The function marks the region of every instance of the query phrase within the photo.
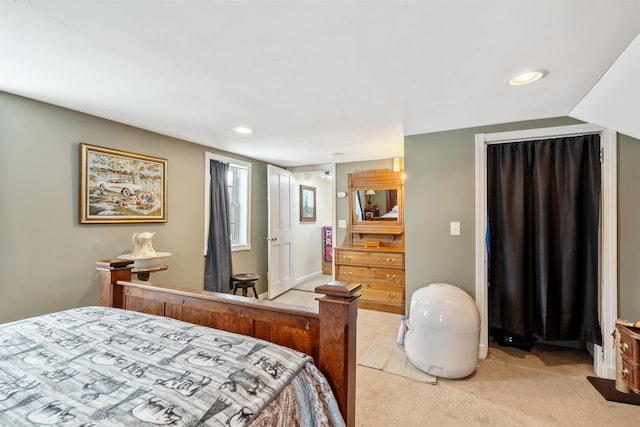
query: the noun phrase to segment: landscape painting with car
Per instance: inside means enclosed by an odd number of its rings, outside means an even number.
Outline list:
[[[137,222],[166,222],[166,160],[112,149],[81,144],[81,202],[82,206],[81,222],[86,223]]]

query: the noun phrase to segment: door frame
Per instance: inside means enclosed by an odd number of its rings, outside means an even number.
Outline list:
[[[476,304],[480,313],[481,321],[479,357],[486,358],[488,353],[488,305],[486,232],[487,214],[486,210],[487,202],[487,157],[486,153],[487,145],[512,142],[573,136],[599,133],[601,138],[601,169],[602,173],[601,220],[600,277],[599,302],[599,319],[602,330],[603,346],[594,345],[594,371],[599,377],[615,379],[615,348],[611,334],[614,329],[617,318],[617,135],[615,131],[590,124],[564,126],[497,133],[475,134],[475,284]]]

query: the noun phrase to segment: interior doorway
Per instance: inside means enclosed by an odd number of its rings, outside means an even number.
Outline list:
[[[601,190],[600,135],[596,133],[570,137],[491,144],[487,146],[487,193],[488,231],[487,235],[489,284],[489,332],[498,344],[529,349],[541,339],[583,342],[583,347],[588,342],[602,345],[602,334],[598,318],[599,251]]]
[[[617,266],[616,249],[617,241],[616,206],[617,182],[616,159],[616,132],[593,125],[576,125],[550,128],[476,135],[475,147],[476,151],[476,201],[475,205],[476,217],[475,231],[476,251],[475,259],[476,271],[476,301],[481,317],[481,330],[479,354],[480,358],[486,358],[488,351],[488,311],[486,229],[487,219],[487,185],[486,180],[487,165],[486,148],[488,144],[554,138],[594,133],[600,133],[602,152],[602,196],[601,245],[600,258],[601,276],[599,294],[599,319],[602,330],[603,346],[594,346],[594,371],[599,377],[615,378],[615,353],[610,332],[614,327],[617,316]]]
[[[313,190],[316,199],[315,208],[315,219],[310,221],[297,218],[296,229],[296,245],[295,254],[296,258],[294,276],[297,284],[312,281],[323,276],[333,276],[332,265],[332,257],[333,233],[335,229],[335,164],[321,164],[291,168],[296,182],[296,193],[298,197],[295,202],[297,207],[300,203],[298,190],[301,185]]]

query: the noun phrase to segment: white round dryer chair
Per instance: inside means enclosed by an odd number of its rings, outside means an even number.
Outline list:
[[[480,315],[474,300],[463,290],[450,284],[436,283],[415,291],[411,299],[408,327],[405,337],[405,353],[412,364],[422,371],[438,377],[453,379],[463,378],[472,374],[476,369],[479,350],[480,326]]]

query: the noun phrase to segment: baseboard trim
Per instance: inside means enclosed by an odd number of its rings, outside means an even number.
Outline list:
[[[317,271],[302,277],[296,279],[296,285],[323,275],[322,271],[320,270],[318,271]]]

